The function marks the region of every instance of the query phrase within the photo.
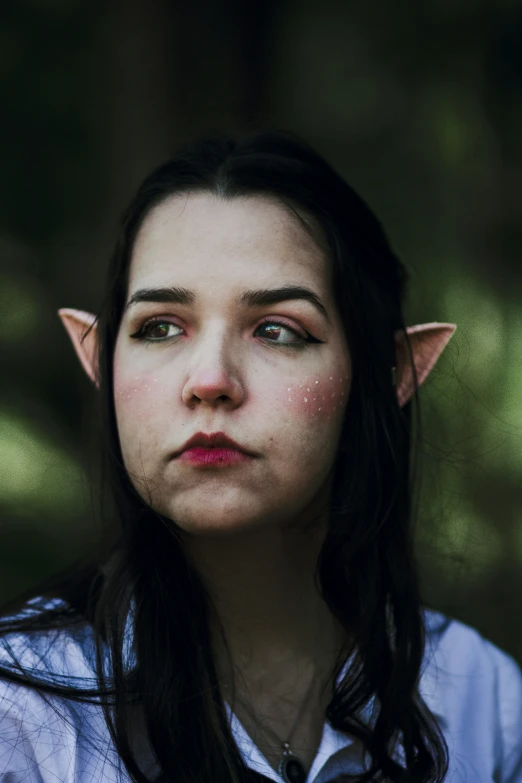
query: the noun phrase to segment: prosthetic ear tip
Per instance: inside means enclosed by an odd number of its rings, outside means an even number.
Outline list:
[[[57,310],[58,316],[63,320],[64,317],[70,317],[83,323],[87,323],[91,324],[96,321],[96,316],[89,312],[77,309],[71,308],[61,308]]]
[[[416,384],[419,388],[426,379],[441,355],[450,339],[457,328],[455,324],[447,323],[432,322],[432,323],[414,325],[405,329],[413,354],[417,384],[415,382],[409,361],[405,361],[406,352],[405,347],[404,332],[401,330],[396,333],[396,342],[398,353],[398,358],[402,356],[400,376],[398,383],[394,371],[392,376],[394,384],[397,388],[397,397],[400,407],[404,406],[414,394]]]
[[[406,332],[410,335],[421,333],[437,332],[442,333],[446,332],[451,336],[457,328],[456,324],[441,322],[431,322],[424,324],[418,324],[406,327]],[[396,333],[398,337],[402,332],[400,331]]]
[[[57,313],[71,340],[74,348],[84,370],[92,382],[99,388],[99,380],[97,376],[97,341],[96,316],[88,312],[72,308],[59,308]]]

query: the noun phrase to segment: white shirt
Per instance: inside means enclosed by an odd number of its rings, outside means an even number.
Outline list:
[[[425,608],[428,636],[419,689],[427,705],[437,718],[448,744],[450,766],[444,783],[522,783],[522,672],[515,660],[483,637],[471,627]],[[115,750],[100,707],[49,697],[58,710],[58,714],[36,693],[25,687],[0,681],[0,783],[126,783],[130,780]],[[26,647],[28,635],[9,635],[8,640],[17,656],[22,654],[24,665],[81,678],[71,683],[80,687],[96,687],[92,628],[87,623],[72,632],[33,633],[30,640],[35,652]],[[367,767],[358,741],[335,730],[325,721],[320,746],[307,777],[307,783],[325,783],[341,772],[363,772]],[[283,783],[251,739],[238,719],[225,703],[234,737],[246,765],[278,783]],[[147,774],[158,770],[145,748],[138,761]],[[373,721],[374,698],[363,714],[369,724]],[[10,657],[3,641],[0,645],[0,661],[9,663]],[[60,604],[59,599],[53,599],[48,605]],[[30,602],[23,615],[31,613]],[[131,650],[126,640],[126,656]],[[437,632],[448,621],[445,631]],[[59,682],[68,682],[64,676]]]

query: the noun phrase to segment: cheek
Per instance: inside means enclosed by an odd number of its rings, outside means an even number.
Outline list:
[[[114,399],[118,419],[135,423],[150,422],[154,417],[159,404],[160,393],[159,388],[159,379],[154,377],[136,375],[128,377],[117,372],[115,367],[114,384]]]
[[[290,384],[286,387],[286,403],[289,409],[299,416],[309,418],[313,420],[321,420],[328,421],[342,410],[348,398],[349,383],[350,379],[348,375],[341,376],[340,374],[318,378],[304,379],[298,383]]]

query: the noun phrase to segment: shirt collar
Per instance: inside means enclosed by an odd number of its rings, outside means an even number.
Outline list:
[[[445,706],[444,693],[437,683],[437,673],[434,653],[438,642],[437,629],[437,619],[444,616],[430,610],[425,610],[426,633],[426,648],[419,681],[419,693],[431,712],[444,729],[448,725]],[[321,743],[306,780],[321,783],[321,771],[336,755],[343,771],[360,772],[362,761],[360,743],[354,744],[354,738],[334,729],[325,719]],[[245,763],[251,768],[271,779],[276,783],[280,783],[281,777],[273,770],[226,701],[225,705],[231,729]],[[374,694],[360,713],[361,720],[367,725],[373,727],[378,717],[378,701]],[[339,684],[351,665],[355,655],[355,652],[348,658],[335,683]],[[331,779],[331,769],[326,778]]]

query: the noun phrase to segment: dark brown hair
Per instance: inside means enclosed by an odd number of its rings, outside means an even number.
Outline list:
[[[186,557],[173,520],[158,515],[134,490],[122,460],[113,401],[112,358],[126,297],[130,258],[137,232],[151,209],[173,194],[205,192],[224,199],[263,194],[307,215],[319,226],[332,262],[333,290],[352,358],[353,382],[334,467],[327,536],[317,563],[316,582],[326,604],[355,640],[336,666],[336,674],[353,653],[353,663],[332,693],[326,714],[333,727],[360,739],[372,759],[366,774],[339,776],[339,780],[441,783],[448,769],[447,747],[439,725],[417,691],[426,638],[425,613],[420,600],[413,546],[413,507],[412,406],[399,407],[389,372],[396,362],[394,332],[404,329],[402,307],[405,291],[405,271],[368,206],[325,160],[292,134],[265,131],[238,140],[219,136],[192,143],[147,177],[126,210],[108,272],[106,291],[98,317],[100,384],[98,396],[101,462],[120,525],[99,550],[50,582],[33,589],[35,614],[27,620],[4,619],[0,633],[72,628],[87,621],[96,641],[97,689],[75,688],[5,668],[0,670],[2,678],[71,700],[101,703],[114,744],[132,779],[141,783],[151,780],[138,766],[129,730],[130,713],[138,708],[163,780],[184,783],[240,782],[251,778],[230,732],[217,679],[209,636],[209,597]],[[129,671],[124,664],[125,625],[131,606],[135,662]],[[374,728],[365,725],[357,715],[374,695],[381,706]],[[391,757],[398,741],[404,746],[405,769]],[[50,595],[62,598],[62,603],[46,613],[43,606]],[[22,607],[27,593],[3,611]]]

